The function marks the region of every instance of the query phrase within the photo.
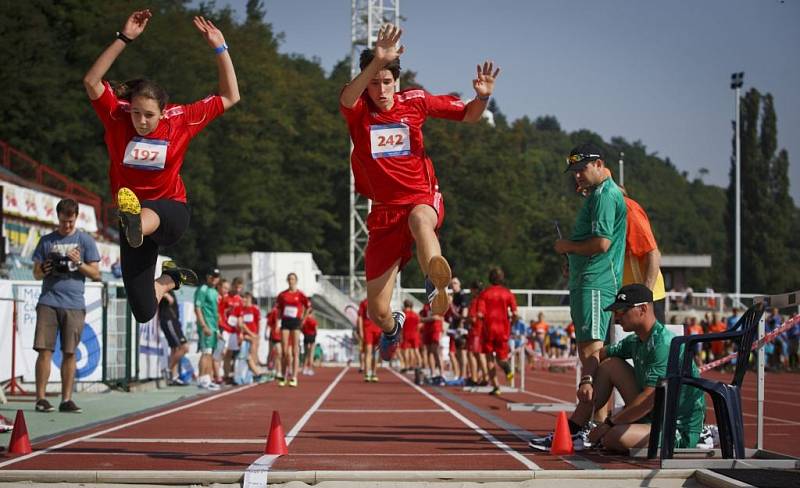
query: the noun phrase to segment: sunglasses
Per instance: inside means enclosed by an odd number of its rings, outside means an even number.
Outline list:
[[[567,164],[573,164],[585,161],[586,160],[594,160],[602,158],[599,154],[585,154],[580,153],[571,155],[567,159]]]
[[[617,309],[617,313],[621,315],[622,315],[626,313],[630,310],[637,307],[648,304],[650,302],[641,302],[639,303],[635,303],[625,308],[619,309]]]

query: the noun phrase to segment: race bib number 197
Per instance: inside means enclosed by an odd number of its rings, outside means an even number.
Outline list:
[[[409,127],[401,123],[396,124],[376,125],[370,126],[371,151],[373,158],[381,158],[410,155],[410,148]]]
[[[126,148],[123,160],[124,165],[135,169],[156,171],[165,169],[166,155],[168,147],[168,141],[164,140],[148,139],[134,136],[128,144]]]

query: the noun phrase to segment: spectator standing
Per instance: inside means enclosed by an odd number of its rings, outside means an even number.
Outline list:
[[[56,410],[45,397],[47,383],[50,375],[52,356],[56,346],[57,335],[60,331],[60,346],[62,354],[61,373],[61,395],[60,412],[81,413],[82,409],[71,399],[76,371],[76,349],[80,343],[85,323],[86,307],[84,295],[86,277],[92,280],[100,280],[99,262],[100,258],[95,241],[89,234],[76,228],[79,209],[78,203],[71,199],[62,199],[56,206],[58,228],[40,239],[33,253],[34,269],[34,279],[43,281],[36,309],[36,322],[33,348],[38,353],[35,367],[36,397],[35,410],[39,412],[51,412]]]

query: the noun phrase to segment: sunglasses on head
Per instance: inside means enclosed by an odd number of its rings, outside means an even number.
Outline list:
[[[577,154],[570,155],[567,159],[568,164],[573,164],[588,160],[594,160],[602,158],[599,154],[587,154],[579,153]]]

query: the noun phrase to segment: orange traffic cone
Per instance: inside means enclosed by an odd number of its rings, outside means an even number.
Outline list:
[[[17,410],[17,412],[11,437],[9,442],[8,449],[8,454],[28,454],[32,452],[32,450],[24,417],[22,410]]]
[[[574,454],[574,448],[567,418],[566,413],[562,410],[559,414],[556,425],[553,441],[551,448],[550,453],[554,455],[563,455]]]
[[[270,428],[264,453],[270,455],[284,455],[288,454],[288,449],[285,438],[278,411],[273,411]]]

